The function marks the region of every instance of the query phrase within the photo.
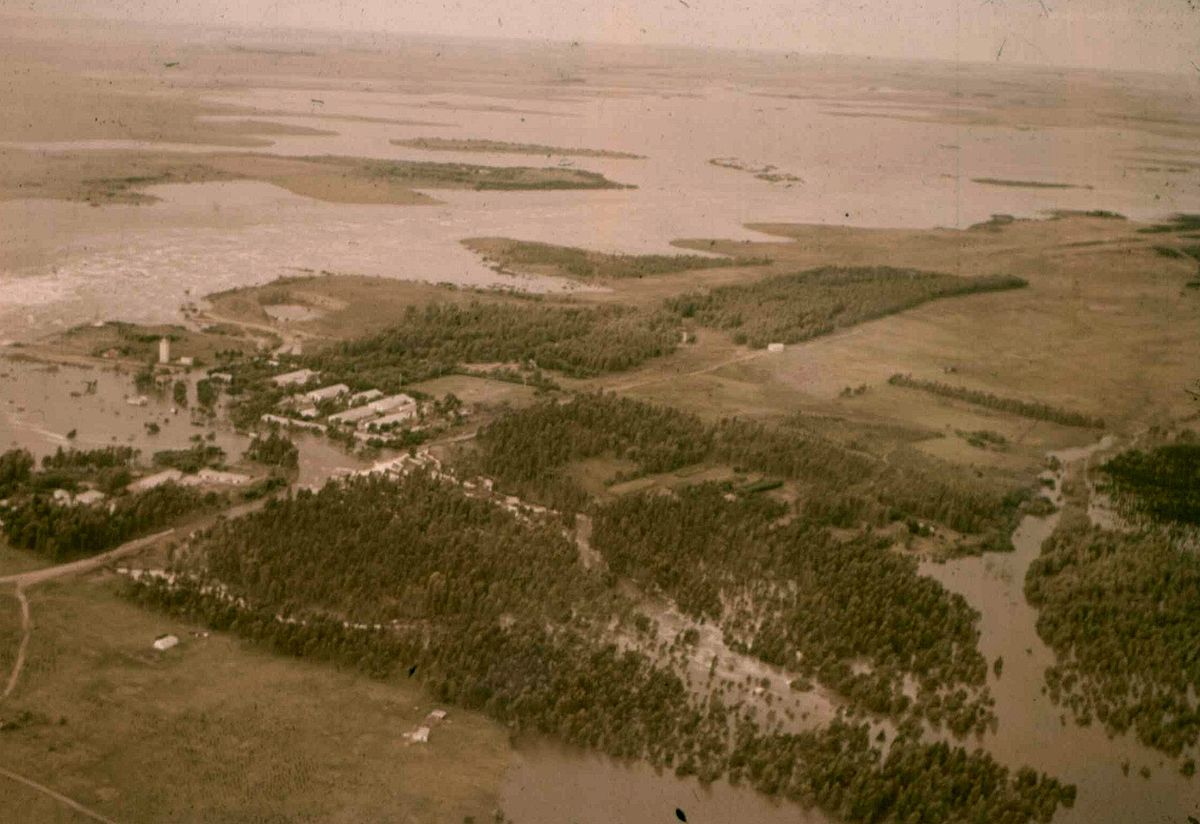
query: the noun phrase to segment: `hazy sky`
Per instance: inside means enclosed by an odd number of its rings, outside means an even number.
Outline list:
[[[1200,0],[833,0],[494,0],[119,0],[0,0],[0,8],[132,19],[233,25],[332,28],[475,36],[636,43],[667,43],[900,57],[981,60],[1104,67],[1192,73],[1200,80]]]

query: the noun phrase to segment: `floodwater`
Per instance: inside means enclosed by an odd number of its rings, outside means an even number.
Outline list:
[[[483,286],[504,285],[543,290],[571,288],[564,281],[499,277],[459,244],[467,236],[497,235],[629,252],[663,252],[677,238],[759,238],[742,224],[774,221],[898,227],[968,226],[998,212],[1031,216],[1052,209],[1110,209],[1143,219],[1200,208],[1196,175],[1149,170],[1127,159],[1153,151],[1162,154],[1197,152],[1193,141],[1101,126],[1062,128],[978,126],[890,119],[860,101],[870,117],[848,117],[825,101],[773,97],[751,81],[692,88],[686,96],[651,86],[609,93],[600,88],[514,105],[510,96],[321,89],[321,114],[340,113],[411,120],[435,107],[448,124],[423,126],[314,118],[313,90],[252,88],[224,93],[214,100],[288,113],[270,120],[337,130],[333,136],[277,136],[268,153],[292,156],[328,154],[506,165],[573,164],[638,188],[617,190],[522,192],[430,191],[442,204],[420,206],[365,206],[317,202],[264,183],[245,182],[158,186],[148,190],[163,201],[154,205],[93,207],[34,199],[0,203],[0,338],[26,338],[64,325],[110,317],[143,321],[173,320],[181,303],[205,293],[311,269]],[[645,160],[429,151],[393,146],[389,140],[414,137],[464,137],[617,150],[646,155]],[[96,141],[27,145],[42,151],[151,147],[144,142]],[[749,169],[771,165],[797,181],[773,182],[708,161],[728,157]],[[973,177],[1056,182],[1091,188],[1045,189],[982,185]],[[172,146],[173,151],[209,151],[212,147]]]
[[[999,678],[989,671],[989,685],[995,698],[999,725],[995,734],[986,735],[981,743],[1001,761],[1013,767],[1027,764],[1078,786],[1078,796],[1073,810],[1061,810],[1054,820],[1063,824],[1088,824],[1102,821],[1147,824],[1184,822],[1187,815],[1200,815],[1200,782],[1180,776],[1177,761],[1141,745],[1130,734],[1110,739],[1098,721],[1086,728],[1076,725],[1069,710],[1055,705],[1043,691],[1045,669],[1056,661],[1054,654],[1036,633],[1037,611],[1026,602],[1023,589],[1026,571],[1057,524],[1059,513],[1044,517],[1025,517],[1013,537],[1015,552],[960,559],[943,564],[925,564],[922,571],[964,597],[981,613],[979,650],[991,662],[1001,655],[1005,661]],[[1110,437],[1094,445],[1053,453],[1065,464],[1088,460],[1093,453],[1111,446]],[[1142,766],[1152,769],[1149,779],[1138,774]],[[1063,469],[1057,474],[1056,490],[1061,488]],[[1127,761],[1131,767],[1126,777],[1120,766]]]
[[[230,463],[239,459],[249,443],[249,438],[230,429],[226,423],[201,418],[193,419],[188,409],[177,409],[167,395],[147,394],[145,406],[130,405],[129,400],[138,397],[131,371],[39,362],[22,359],[0,359],[0,451],[22,447],[38,458],[62,448],[92,449],[110,445],[127,445],[141,450],[144,462],[157,450],[187,448],[197,434],[223,449]],[[293,434],[299,450],[298,485],[320,484],[339,469],[359,470],[368,464],[325,439],[304,434]],[[146,429],[149,423],[157,424],[160,431],[152,436]]]
[[[668,770],[660,774],[644,763],[623,763],[598,755],[545,743],[518,747],[502,790],[500,808],[516,824],[665,824],[678,821],[675,810],[681,810],[690,824],[825,824],[830,820],[817,811],[787,802],[775,802],[745,786],[734,787],[722,780],[704,788],[695,778],[681,779]]]

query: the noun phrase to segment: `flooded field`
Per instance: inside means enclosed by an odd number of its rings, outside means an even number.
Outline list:
[[[1130,734],[1110,739],[1099,722],[1085,728],[1075,723],[1069,709],[1055,705],[1043,691],[1044,671],[1055,662],[1054,653],[1041,641],[1036,630],[1037,613],[1026,601],[1023,589],[1027,568],[1040,554],[1042,542],[1050,535],[1060,517],[1058,513],[1045,517],[1025,517],[1013,537],[1014,552],[926,565],[922,571],[961,595],[982,613],[980,650],[989,661],[1003,657],[1003,675],[989,674],[989,685],[996,700],[999,728],[982,740],[986,748],[1007,764],[1026,763],[1078,785],[1078,796],[1073,809],[1060,811],[1054,821],[1083,823],[1099,821],[1180,822],[1180,811],[1200,806],[1200,787],[1178,773],[1175,761],[1137,743]],[[1065,468],[1056,474],[1059,489],[1066,466],[1087,461],[1092,454],[1111,445],[1110,437],[1092,446],[1054,452]],[[1151,769],[1149,778],[1138,774],[1142,766]]]
[[[533,744],[517,748],[501,794],[501,808],[515,824],[659,824],[680,820],[674,811],[681,810],[689,823],[712,824],[826,824],[831,820],[814,810],[806,810],[796,804],[770,801],[747,787],[734,787],[722,780],[704,788],[695,778],[681,779],[669,771],[659,774],[644,763],[624,764],[602,756],[546,744]]]
[[[193,418],[187,409],[178,409],[166,395],[139,395],[129,371],[5,358],[0,359],[0,451],[23,447],[39,458],[60,448],[95,448],[110,445],[128,445],[142,450],[144,461],[156,450],[189,448],[198,435],[223,449],[230,462],[242,457],[250,438],[234,431],[225,423]],[[322,438],[300,435],[295,438],[299,449],[299,485],[320,484],[337,469],[359,470],[368,464]],[[146,430],[149,424],[158,425],[158,432],[152,435]]]
[[[862,117],[851,117],[832,100],[805,98],[805,88],[781,90],[750,73],[682,95],[678,77],[627,87],[584,86],[567,93],[540,85],[480,85],[456,94],[373,88],[248,88],[209,95],[207,101],[272,112],[270,121],[337,131],[331,135],[272,135],[273,146],[256,150],[284,156],[339,156],[516,166],[572,165],[636,187],[618,190],[490,192],[432,189],[435,205],[369,206],[317,201],[253,181],[149,186],[157,204],[93,207],[34,199],[0,203],[0,339],[27,338],[47,329],[98,318],[158,321],[174,318],[181,302],[212,291],[265,281],[303,269],[484,286],[498,285],[540,290],[569,288],[563,281],[500,278],[460,245],[467,236],[499,236],[628,252],[664,252],[678,238],[762,238],[742,227],[746,222],[796,222],[888,227],[966,227],[998,213],[1037,216],[1050,210],[1103,208],[1140,219],[1200,208],[1200,187],[1193,171],[1138,166],[1131,156],[1196,152],[1196,141],[1095,124],[1071,128],[989,125],[896,118],[859,100]],[[392,145],[392,139],[457,138],[579,146],[645,155],[645,159],[582,158],[423,150]],[[214,146],[92,140],[15,145],[47,155],[105,150],[211,152]],[[973,179],[1068,180],[1075,189],[989,186]],[[745,173],[742,168],[788,170],[781,178]],[[446,120],[429,122],[431,108]]]

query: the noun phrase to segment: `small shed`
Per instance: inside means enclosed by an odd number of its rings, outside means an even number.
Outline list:
[[[179,640],[177,636],[170,634],[165,634],[156,638],[152,645],[155,650],[164,651],[171,649],[179,644]]]
[[[768,344],[767,349],[770,352],[775,353],[784,351],[785,347],[784,343],[780,342],[773,342]]]

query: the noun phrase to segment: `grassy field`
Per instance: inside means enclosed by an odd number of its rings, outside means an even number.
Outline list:
[[[24,572],[43,567],[47,565],[46,560],[31,552],[11,547],[4,539],[0,537],[0,577]]]
[[[158,359],[160,338],[167,337],[171,342],[170,354],[173,361],[185,356],[194,358],[198,366],[213,365],[218,352],[231,350],[249,354],[257,350],[257,339],[236,328],[225,330],[229,333],[200,332],[177,325],[144,325],[115,322],[110,322],[98,327],[90,325],[75,327],[44,341],[42,345],[63,354],[92,357],[100,357],[113,350],[116,358],[144,362]]]
[[[1011,275],[1029,281],[1025,289],[951,298],[861,324],[772,353],[736,345],[726,331],[701,329],[675,352],[619,374],[588,380],[558,379],[563,387],[613,390],[685,408],[711,420],[729,416],[778,419],[800,412],[844,419],[853,427],[893,425],[929,433],[918,448],[953,462],[1007,472],[1036,469],[1045,450],[1092,440],[1093,434],[887,385],[896,372],[1104,417],[1109,428],[1124,432],[1192,413],[1192,403],[1183,389],[1194,380],[1200,342],[1192,332],[1200,321],[1200,306],[1177,261],[1161,257],[1153,248],[1163,242],[1162,234],[1147,236],[1136,223],[1074,213],[1042,221],[1018,220],[984,230],[884,230],[769,224],[751,227],[772,236],[758,242],[706,240],[680,241],[677,246],[743,259],[771,259],[768,265],[694,269],[641,278],[614,278],[604,291],[577,293],[567,300],[577,305],[615,303],[647,308],[685,292],[750,282],[777,274],[825,265],[907,267],[968,277]],[[321,310],[319,318],[288,325],[316,336],[340,339],[375,331],[395,321],[406,307],[436,300],[459,302],[481,299],[479,293],[414,283],[341,276],[300,279],[215,297],[218,312],[268,324],[260,302],[262,288],[285,288],[288,300]],[[995,431],[1007,440],[1006,449],[978,449],[955,432]],[[503,295],[484,293],[483,300],[507,300]]]
[[[642,155],[618,151],[581,148],[560,147],[538,144],[510,142],[484,139],[463,139],[432,137],[419,137],[421,138],[395,139],[390,141],[392,145],[431,151],[502,153],[511,154],[573,156],[618,159],[645,159]]]
[[[454,710],[422,746],[402,739],[435,707],[421,689],[406,682],[377,682],[328,667],[270,655],[225,635],[197,635],[199,629],[133,606],[114,595],[112,580],[42,585],[29,593],[35,626],[26,668],[16,692],[0,706],[0,719],[30,713],[24,727],[4,732],[0,765],[48,786],[120,822],[337,821],[460,822],[467,816],[489,821],[509,756],[505,731],[478,716]],[[5,781],[3,818],[8,821],[54,821],[54,805]],[[150,648],[155,636],[169,632],[180,636],[181,645],[163,654]],[[15,615],[15,601],[6,597],[3,622]]]
[[[97,205],[153,203],[158,199],[145,188],[160,184],[252,180],[264,181],[304,197],[335,203],[418,205],[439,202],[415,189],[529,190],[622,188],[599,174],[572,168],[501,167],[330,156],[288,158],[263,154],[100,151],[63,151],[50,155],[19,150],[0,150],[0,201],[31,196],[79,201]]]
[[[722,257],[703,255],[638,255],[606,253],[572,247],[502,238],[472,238],[463,241],[464,245],[477,253],[498,271],[589,280],[616,280],[673,274],[696,270],[767,265],[772,261],[766,258]]]

